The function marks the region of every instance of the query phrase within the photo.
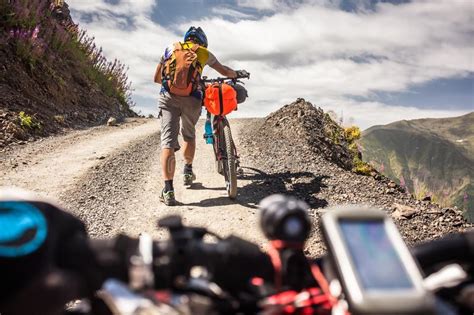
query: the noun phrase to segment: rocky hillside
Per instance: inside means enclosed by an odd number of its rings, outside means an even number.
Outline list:
[[[405,187],[419,199],[428,198],[444,206],[455,206],[464,210],[467,218],[474,223],[474,112],[460,117],[437,119],[425,119],[395,122],[388,125],[373,127],[364,132],[361,143],[364,159],[372,164],[384,174]]]
[[[66,128],[77,128],[105,123],[111,115],[118,119],[135,115],[130,108],[131,103],[127,93],[129,88],[123,66],[118,61],[108,62],[90,38],[74,24],[69,14],[68,6],[63,1],[41,0],[29,1],[13,0],[0,2],[0,149],[11,143],[20,143],[53,133]]]
[[[262,121],[257,121],[245,132],[240,146],[245,177],[252,179],[252,184],[241,188],[241,196],[248,196],[249,199],[260,198],[272,193],[285,193],[295,195],[307,201],[312,206],[311,214],[317,226],[320,214],[329,206],[351,203],[367,204],[386,209],[394,218],[406,240],[411,244],[424,240],[438,237],[447,233],[464,230],[472,226],[463,217],[461,211],[454,208],[443,208],[429,201],[420,201],[415,199],[400,186],[377,172],[371,172],[371,175],[359,175],[352,171],[353,154],[340,132],[333,133],[339,128],[321,109],[302,99],[285,106]],[[308,248],[315,254],[320,253],[321,241],[316,234]]]

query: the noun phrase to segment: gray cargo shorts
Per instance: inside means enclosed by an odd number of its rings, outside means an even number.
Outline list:
[[[187,142],[195,140],[195,126],[197,123],[201,113],[201,100],[193,96],[179,96],[173,95],[167,92],[160,93],[159,102],[159,116],[161,123],[161,148],[174,148],[176,152],[180,147],[178,141],[178,137],[180,126],[180,117],[182,124],[181,133],[184,140]]]

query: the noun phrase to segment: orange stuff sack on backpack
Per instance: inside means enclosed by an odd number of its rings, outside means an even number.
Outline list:
[[[237,107],[237,94],[235,90],[231,85],[224,83],[220,84],[216,83],[208,86],[205,91],[204,105],[211,114],[216,115],[226,115],[234,111]]]

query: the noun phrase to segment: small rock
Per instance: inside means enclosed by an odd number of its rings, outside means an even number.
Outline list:
[[[431,199],[431,196],[426,196],[421,200],[424,201],[429,201],[430,203]]]
[[[419,210],[406,205],[399,204],[394,202],[393,206],[394,206],[396,210],[392,213],[392,216],[397,219],[408,219],[412,217],[417,214]]]
[[[449,208],[442,208],[441,211],[443,214],[447,214],[446,213],[451,211],[451,209]]]
[[[107,125],[110,126],[117,126],[117,122],[116,118],[112,117],[110,117],[107,122]]]

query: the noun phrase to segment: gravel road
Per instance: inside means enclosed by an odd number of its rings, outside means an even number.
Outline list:
[[[396,220],[406,241],[410,244],[437,237],[447,233],[465,230],[473,226],[463,220],[461,211],[453,209],[442,209],[431,203],[418,201],[392,187],[388,180],[376,180],[372,177],[357,175],[326,160],[321,153],[314,153],[305,141],[294,142],[301,137],[303,125],[293,121],[279,127],[272,124],[275,119],[282,121],[276,113],[269,119],[236,119],[230,121],[234,138],[240,151],[244,175],[238,180],[239,190],[236,200],[230,200],[227,196],[223,177],[216,172],[212,148],[202,139],[203,121],[197,124],[197,152],[193,167],[198,179],[191,188],[185,188],[182,183],[183,160],[180,151],[177,155],[177,170],[175,178],[175,191],[179,206],[167,207],[158,200],[162,186],[160,162],[160,146],[159,123],[154,119],[132,119],[116,127],[104,126],[70,133],[19,146],[15,146],[1,152],[0,161],[1,186],[18,186],[59,200],[63,206],[86,222],[90,235],[97,238],[112,237],[120,232],[135,236],[142,232],[148,232],[156,239],[167,237],[165,231],[157,229],[157,220],[167,215],[180,214],[185,223],[206,227],[222,236],[234,234],[255,242],[264,247],[266,243],[258,226],[258,201],[272,193],[283,193],[295,195],[307,201],[312,208],[309,213],[314,223],[313,233],[305,248],[310,255],[319,255],[325,251],[318,230],[319,217],[327,206],[344,203],[365,203],[393,211],[397,209],[397,204],[408,206],[413,213],[409,219],[403,217]],[[299,119],[297,114],[280,113],[285,117]],[[298,110],[298,104],[292,106],[282,110]]]
[[[180,205],[174,207],[167,207],[159,202],[159,193],[162,187],[159,159],[159,124],[156,120],[146,119],[132,119],[117,127],[104,126],[82,131],[75,131],[62,136],[48,138],[41,141],[14,147],[3,153],[0,159],[1,186],[15,186],[34,191],[42,195],[58,199],[62,205],[87,223],[90,235],[94,237],[110,237],[123,232],[134,236],[144,231],[158,238],[164,237],[164,232],[156,228],[157,218],[172,214],[180,214],[186,223],[208,227],[213,231],[223,236],[233,233],[262,244],[264,239],[257,226],[256,204],[259,200],[240,196],[234,201],[229,200],[224,185],[224,178],[215,171],[212,149],[200,136],[203,129],[203,121],[199,122],[197,128],[198,140],[194,170],[197,176],[195,184],[189,190],[182,185],[181,173],[183,165],[182,157],[178,153],[175,183],[176,197]],[[230,120],[234,136],[238,146],[240,130],[253,120]],[[238,182],[240,187],[248,185],[250,181],[243,179]]]

